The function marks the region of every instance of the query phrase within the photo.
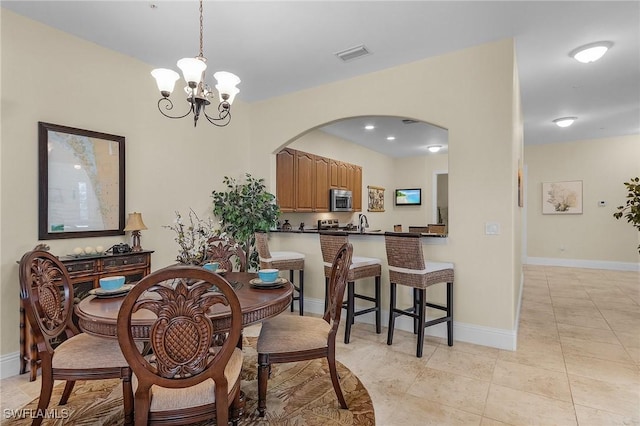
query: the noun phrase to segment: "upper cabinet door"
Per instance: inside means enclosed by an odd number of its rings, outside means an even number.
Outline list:
[[[362,166],[354,166],[354,179],[352,191],[353,199],[353,205],[354,211],[362,211]]]
[[[295,151],[287,149],[284,149],[276,155],[276,192],[277,202],[282,212],[292,212],[295,208],[295,185],[296,181],[295,176]]]
[[[348,173],[347,164],[345,163],[339,162],[337,163],[338,169],[338,188],[347,189],[348,187]]]
[[[338,161],[331,159],[330,160],[330,187],[333,188],[338,188]]]
[[[300,212],[311,212],[314,210],[315,196],[315,155],[296,150],[295,160],[297,180],[295,191],[295,197],[296,201],[295,206],[295,211]]]
[[[331,173],[330,172],[330,164],[331,160],[327,158],[319,156],[315,156],[315,207],[314,211],[319,212],[329,212],[329,198]]]

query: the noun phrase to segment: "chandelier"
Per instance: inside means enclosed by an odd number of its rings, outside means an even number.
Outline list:
[[[215,87],[219,95],[219,100],[217,117],[208,115],[205,111],[205,107],[211,104],[210,99],[212,95],[211,87],[204,82],[206,66],[206,59],[203,55],[203,1],[200,0],[200,46],[199,55],[194,58],[184,58],[178,61],[177,65],[183,73],[183,77],[187,84],[185,88],[186,99],[189,104],[189,109],[184,115],[174,116],[164,112],[173,110],[173,103],[169,98],[179,77],[178,73],[170,69],[160,68],[152,70],[151,74],[155,79],[162,96],[158,102],[158,109],[164,116],[174,119],[184,118],[192,113],[194,117],[194,128],[201,114],[211,123],[220,127],[226,126],[231,121],[231,105],[239,90],[236,86],[241,80],[235,75],[229,72],[221,71],[214,74],[217,83]]]

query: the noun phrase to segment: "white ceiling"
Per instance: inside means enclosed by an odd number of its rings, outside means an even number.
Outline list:
[[[607,137],[640,133],[640,1],[494,1],[264,1],[206,1],[204,5],[204,51],[210,70],[228,70],[242,77],[238,98],[252,102],[505,38],[515,38],[524,118],[525,145]],[[174,68],[177,59],[198,54],[198,3],[194,1],[155,1],[156,8],[150,7],[151,1],[2,1],[3,7],[158,67]],[[602,60],[591,64],[580,64],[567,55],[576,46],[602,40],[613,41],[613,47]],[[373,54],[345,63],[337,59],[333,53],[364,43]],[[568,128],[560,129],[551,120],[563,116],[578,116],[578,121]]]

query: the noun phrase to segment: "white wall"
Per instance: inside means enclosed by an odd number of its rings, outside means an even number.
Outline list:
[[[625,204],[627,192],[623,183],[640,174],[640,135],[528,146],[525,149],[525,158],[528,170],[527,207],[527,247],[528,263],[550,264],[637,270],[640,258],[637,248],[640,241],[639,232],[624,220],[616,220],[612,216],[617,206]],[[543,196],[542,182],[569,181],[583,181],[583,215],[542,215]],[[598,207],[598,201],[606,201],[606,207]]]

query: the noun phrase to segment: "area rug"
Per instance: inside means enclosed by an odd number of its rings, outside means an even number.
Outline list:
[[[337,364],[341,385],[349,410],[340,409],[330,378],[326,360],[322,359],[295,363],[273,364],[271,377],[268,382],[267,409],[265,418],[257,417],[257,356],[255,349],[256,338],[244,338],[244,350],[245,354],[241,387],[246,397],[245,412],[240,422],[241,425],[280,425],[284,426],[305,425],[346,425],[361,426],[375,424],[374,408],[369,394],[358,378],[342,364]],[[45,419],[42,425],[123,425],[123,421],[121,381],[115,379],[77,382],[72,395],[65,407],[57,405],[64,386],[62,382],[55,386],[48,413],[59,418]],[[4,419],[0,424],[13,426],[30,425],[29,411],[37,408],[37,398],[16,412],[16,416],[22,412],[24,418]]]

